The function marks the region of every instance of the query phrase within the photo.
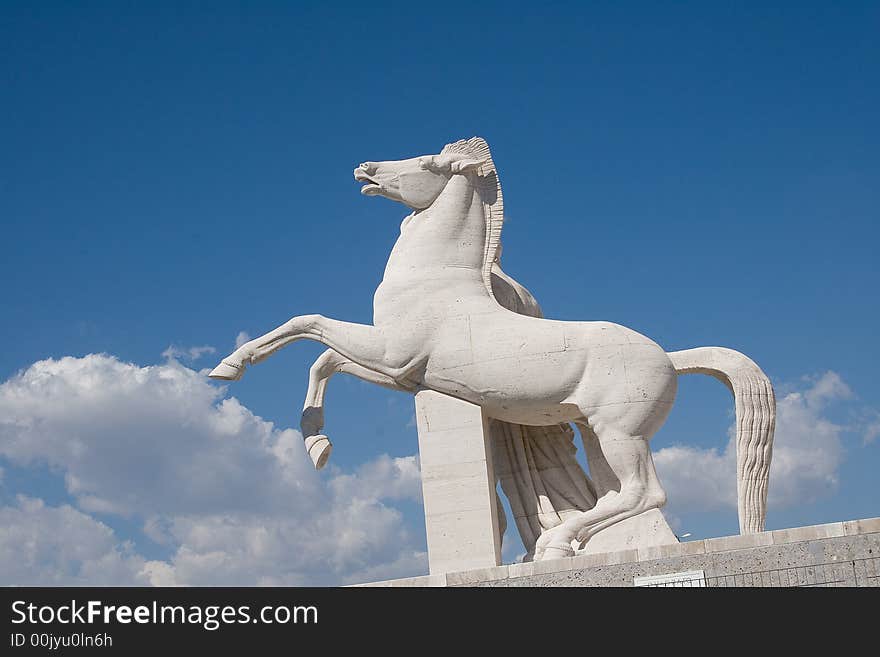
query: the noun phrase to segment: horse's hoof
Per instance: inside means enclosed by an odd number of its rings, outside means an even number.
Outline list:
[[[207,375],[211,378],[234,381],[239,380],[242,376],[244,372],[244,366],[238,367],[225,361],[223,361]]]
[[[316,470],[322,469],[326,464],[332,451],[332,444],[326,435],[319,434],[310,436],[305,439],[305,445]]]
[[[574,556],[575,553],[571,546],[567,544],[557,544],[544,547],[538,559],[536,554],[536,559],[541,561],[565,558]]]

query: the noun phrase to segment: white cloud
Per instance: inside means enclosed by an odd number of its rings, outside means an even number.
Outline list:
[[[235,341],[235,345],[236,349],[240,347],[246,343],[251,340],[251,336],[245,331],[240,331],[237,335]]]
[[[808,381],[806,390],[789,392],[779,399],[777,405],[777,421],[771,466],[768,508],[772,510],[809,503],[832,494],[838,486],[838,471],[843,458],[842,434],[848,429],[828,419],[824,412],[832,402],[852,398],[852,392],[836,372],[827,372],[819,377]],[[681,513],[736,508],[736,462],[735,445],[732,426],[725,449],[703,449],[680,445],[664,448],[653,454],[659,476],[668,494],[668,513],[673,516]]]
[[[155,565],[134,553],[131,544],[119,542],[111,528],[68,505],[53,507],[47,506],[40,500],[19,495],[14,506],[0,507],[0,580],[6,585],[39,583],[45,585],[146,585],[151,584],[151,573]]]
[[[418,457],[412,456],[393,459],[387,455],[382,455],[376,459],[359,467],[355,473],[348,475],[340,474],[329,483],[336,496],[344,498],[359,495],[372,495],[376,499],[407,499],[421,503],[422,499],[421,482]]]
[[[198,346],[186,348],[181,348],[171,345],[161,355],[168,360],[186,360],[190,362],[194,362],[204,356],[216,353],[216,349],[211,346]]]
[[[880,412],[870,409],[863,413],[857,424],[857,431],[862,434],[862,441],[863,445],[867,445],[875,441],[880,435]]]
[[[832,371],[829,371],[814,379],[806,378],[813,385],[803,392],[803,394],[807,405],[816,410],[821,410],[830,402],[843,399],[850,399],[854,396],[850,388],[841,378],[838,374]]]
[[[31,539],[14,530],[3,535],[2,568],[14,568],[16,554],[43,554],[44,574],[36,567],[23,571],[17,582],[38,584],[65,580],[87,583],[90,570],[107,559],[117,565],[101,583],[143,582],[189,584],[310,584],[358,581],[359,575],[382,571],[390,576],[421,574],[427,569],[422,536],[413,536],[404,525],[401,513],[383,501],[420,499],[417,457],[393,459],[384,455],[348,474],[335,469],[322,476],[315,472],[305,452],[299,431],[279,428],[257,416],[199,373],[172,360],[149,368],[122,362],[110,355],[94,355],[40,361],[0,385],[0,455],[16,467],[45,466],[63,474],[66,487],[77,506],[46,507],[39,502],[0,509],[15,530],[28,526],[44,528]],[[146,537],[171,551],[167,561],[147,561],[88,513],[122,515],[141,522]],[[59,518],[74,518],[65,526],[102,537],[79,562],[62,556],[63,530],[55,543],[48,539]]]
[[[82,357],[40,361],[0,385],[0,454],[13,468],[44,467],[61,474],[74,505],[49,506],[37,498],[20,496],[0,510],[0,581],[10,584],[101,584],[300,585],[348,583],[420,574],[428,570],[421,525],[411,530],[391,502],[422,500],[417,457],[380,457],[347,473],[332,466],[318,475],[304,451],[299,431],[279,428],[257,416],[199,373],[171,359],[161,365],[142,367],[100,353]],[[848,429],[827,417],[831,405],[854,395],[836,373],[829,372],[780,397],[770,490],[770,509],[806,503],[835,491],[843,451],[841,434]],[[735,508],[735,455],[731,442],[723,450],[676,446],[658,450],[654,460],[669,495],[671,513]],[[118,515],[142,525],[143,536],[128,542],[110,527]],[[877,437],[876,412],[860,425],[866,441]],[[143,557],[150,541],[167,556],[163,561]]]
[[[654,454],[654,462],[662,484],[666,491],[668,499],[664,512],[673,516],[677,514],[694,511],[709,511],[721,509],[731,506],[736,507],[735,456],[732,443],[728,443],[727,449],[720,451],[714,448],[706,450],[690,446],[676,445],[661,449]]]

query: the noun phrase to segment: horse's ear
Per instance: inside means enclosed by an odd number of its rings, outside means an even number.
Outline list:
[[[486,159],[478,159],[467,158],[454,161],[451,164],[451,173],[456,174],[461,174],[469,172],[476,172],[486,163]]]

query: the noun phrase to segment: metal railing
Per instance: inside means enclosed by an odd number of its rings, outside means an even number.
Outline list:
[[[804,566],[781,568],[713,576],[695,577],[691,576],[642,585],[650,587],[873,587],[880,586],[880,556],[860,559],[822,563]]]

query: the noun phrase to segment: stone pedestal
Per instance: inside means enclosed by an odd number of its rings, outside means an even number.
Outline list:
[[[489,443],[488,420],[480,407],[433,391],[424,390],[417,393],[415,399],[423,496],[426,521],[429,571],[432,575],[465,570],[498,566],[501,562],[501,544],[491,447]]]
[[[363,586],[406,586],[435,587],[454,586],[533,587],[608,586],[619,587],[648,585],[677,586],[736,587],[877,587],[880,583],[880,517],[810,526],[638,548],[599,554],[583,554],[562,559],[514,564],[371,583]],[[695,573],[700,573],[698,582],[693,581]]]
[[[577,554],[593,554],[611,552],[638,548],[642,549],[678,543],[678,539],[672,531],[661,511],[657,509],[652,509],[643,513],[615,524],[599,532],[588,541],[582,550],[577,551]]]

